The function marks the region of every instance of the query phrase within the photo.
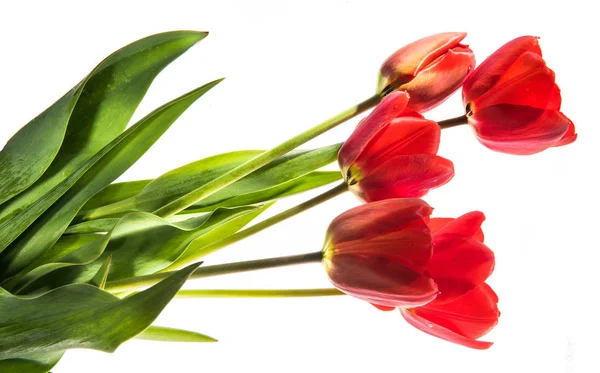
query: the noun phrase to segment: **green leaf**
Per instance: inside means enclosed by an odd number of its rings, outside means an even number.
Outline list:
[[[12,359],[28,354],[41,354],[57,352],[72,348],[89,348],[112,353],[120,344],[144,331],[156,318],[178,291],[189,276],[199,265],[194,264],[179,271],[152,287],[122,300],[109,293],[87,284],[75,284],[62,287],[38,297],[18,297],[0,289],[0,359]]]
[[[242,194],[222,201],[214,205],[207,206],[202,202],[187,209],[181,212],[182,215],[190,213],[196,213],[208,211],[218,207],[229,207],[262,203],[278,200],[278,199],[300,193],[332,183],[341,179],[343,175],[338,171],[315,171],[306,175],[275,186],[270,188],[251,193]]]
[[[55,351],[47,353],[27,354],[4,360],[0,360],[0,372],[5,373],[46,373],[55,366],[62,357],[65,351]]]
[[[84,210],[92,209],[118,202],[134,196],[137,194],[153,180],[141,180],[125,182],[115,183],[109,185],[93,196],[81,209]]]
[[[122,132],[154,79],[160,71],[196,43],[205,37],[207,32],[177,31],[149,36],[124,47],[111,55],[99,64],[87,77],[53,105],[14,135],[0,153],[0,204],[19,194],[3,206],[0,213],[0,221],[10,218],[46,193]]]
[[[110,255],[104,259],[100,268],[94,277],[90,280],[90,284],[104,290],[107,281],[111,262],[113,257]]]
[[[89,220],[136,211],[154,211],[183,195],[216,178],[262,153],[261,151],[240,151],[222,154],[197,161],[168,172],[151,182],[136,196],[99,208],[81,212],[79,216],[79,220]],[[274,161],[226,188],[212,195],[195,206],[196,209],[202,208],[206,211],[224,201],[233,197],[265,190],[298,178],[335,161],[341,144],[336,144],[314,150],[293,152]]]
[[[106,218],[102,219],[99,219],[87,221],[69,226],[65,231],[64,234],[68,235],[77,234],[82,234],[100,232],[107,232],[113,229],[120,219],[118,218]]]
[[[106,146],[77,171],[68,177],[55,188],[10,221],[0,227],[0,249],[6,247],[7,243],[16,240],[0,256],[0,267],[4,272],[2,278],[10,277],[25,267],[57,241],[81,207],[96,193],[111,183],[141,157],[154,143],[191,104],[221,81],[217,80],[192,91],[164,105],[135,124]],[[19,235],[46,206],[55,200],[56,202],[36,220],[26,231]],[[56,200],[56,195],[63,196]]]
[[[13,278],[4,285],[14,293],[23,294],[39,294],[70,283],[86,283],[93,280],[109,256],[111,257],[108,278],[114,280],[154,273],[161,270],[175,262],[195,239],[202,237],[207,241],[218,240],[225,234],[229,235],[238,230],[267,207],[246,206],[233,209],[218,209],[211,213],[176,223],[172,223],[149,213],[131,213],[121,219],[110,234],[85,246],[63,259],[36,268],[27,274],[18,283]]]
[[[217,340],[209,336],[200,333],[184,330],[164,327],[156,326],[151,326],[142,333],[135,337],[135,339],[169,342],[217,342]]]

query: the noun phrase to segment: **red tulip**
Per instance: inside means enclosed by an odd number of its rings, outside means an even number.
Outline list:
[[[412,325],[427,333],[443,339],[469,347],[481,349],[489,348],[493,343],[476,340],[488,332],[497,324],[500,313],[497,306],[498,298],[491,288],[484,282],[492,272],[495,263],[493,254],[483,243],[483,234],[480,228],[485,216],[479,212],[472,212],[455,219],[431,219],[429,224],[433,237],[433,254],[426,273],[434,279],[440,291],[435,300],[423,306],[400,310],[405,319]]]
[[[449,96],[461,86],[468,74],[475,66],[474,53],[466,46],[459,43],[467,36],[467,33],[448,32],[433,35],[426,37],[409,44],[397,51],[387,59],[381,67],[378,85],[378,92],[384,92],[390,89],[409,92],[411,100],[408,106],[414,110],[421,112],[429,110],[445,101]]]
[[[433,300],[438,295],[438,289],[433,280],[424,274],[432,253],[431,233],[426,223],[432,210],[424,201],[417,199],[391,199],[362,205],[347,211],[335,218],[329,226],[323,251],[323,262],[332,283],[340,290],[350,295],[374,304],[389,307],[413,307],[425,304]]]
[[[372,113],[361,121],[354,132],[343,145],[338,155],[338,161],[345,179],[353,193],[367,202],[391,198],[408,197],[421,197],[431,189],[445,184],[454,176],[454,170],[452,162],[436,155],[440,139],[440,129],[436,122],[424,119],[420,114],[408,108],[409,96],[404,92],[394,92],[385,97]]]
[[[492,272],[494,265],[494,254],[482,243],[483,237],[480,226],[484,218],[480,212],[473,212],[456,219],[429,219],[432,209],[424,201],[417,199],[390,199],[361,205],[340,215],[330,225],[324,247],[324,263],[331,282],[341,291],[371,303],[382,310],[421,306],[430,303],[439,305],[454,302],[482,284]]]
[[[524,36],[508,42],[489,57],[468,77],[463,86],[463,102],[466,108],[468,120],[480,142],[492,150],[511,154],[524,155],[537,153],[550,147],[565,145],[573,142],[577,137],[573,123],[560,111],[561,101],[560,91],[555,82],[555,73],[547,67],[541,53],[537,38],[530,36]]]

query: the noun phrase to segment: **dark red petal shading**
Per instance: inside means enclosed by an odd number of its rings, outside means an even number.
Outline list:
[[[497,324],[500,313],[497,307],[498,298],[490,286],[485,283],[453,302],[440,305],[432,305],[428,304],[422,307],[405,310],[400,310],[402,315],[411,325],[424,332],[442,339],[468,347],[478,349],[488,349],[493,343],[476,340],[486,334]]]
[[[445,158],[429,154],[398,155],[383,163],[369,174],[364,174],[357,186],[360,191],[359,196],[368,202],[394,198],[409,198],[420,197],[426,194],[429,190],[443,185],[450,181],[454,175],[453,163]]]
[[[463,102],[467,104],[477,99],[486,92],[490,90],[498,81],[510,66],[523,54],[527,52],[532,52],[541,56],[541,50],[537,38],[532,36],[524,36],[515,39],[507,43],[501,47],[476,68],[474,72],[467,78],[463,86]]]
[[[569,120],[569,127],[567,131],[559,141],[559,142],[553,145],[554,147],[567,145],[574,142],[577,138],[577,134],[575,132],[575,127],[573,123]]]
[[[406,199],[390,199],[359,206],[346,211],[333,220],[328,229],[328,238],[332,244],[335,244],[374,237],[401,230],[407,225],[414,221],[421,221],[424,227],[419,237],[431,240],[429,230],[426,226],[426,221],[433,210],[425,201],[418,199]]]
[[[439,146],[441,131],[439,125],[435,122],[430,120],[407,117],[401,117],[393,120],[389,125],[382,129],[369,141],[356,161],[357,168],[366,172],[375,168],[382,163],[397,155],[416,154],[436,154]]]
[[[526,106],[510,105],[494,105],[477,111],[469,119],[479,141],[484,145],[493,150],[510,154],[523,155],[535,154],[559,143],[570,127],[571,121],[560,112],[553,110],[544,110]]]
[[[385,306],[376,304],[372,304],[374,307],[382,311],[392,311],[396,309],[396,307]]]
[[[493,272],[495,261],[494,253],[483,243],[467,237],[448,233],[438,234],[434,237],[433,246],[433,254],[428,264],[426,273],[433,278],[437,285],[440,293],[434,302],[439,303],[444,303],[453,301],[482,284]]]
[[[372,137],[395,118],[401,115],[405,109],[409,99],[409,95],[405,92],[392,92],[384,98],[380,104],[366,117],[362,120],[349,138],[345,141],[338,154],[338,161],[343,172],[356,160]]]
[[[430,110],[444,102],[454,92],[459,89],[467,77],[468,73],[474,69],[475,65],[475,60],[474,55],[471,49],[466,47],[458,46],[441,56],[418,74],[414,79],[404,85],[400,86],[399,90],[406,90],[410,95],[409,107],[421,113]]]
[[[433,236],[448,233],[471,238],[480,242],[484,242],[484,236],[481,227],[481,225],[485,219],[485,215],[481,212],[477,211],[472,211],[461,216],[455,219],[451,218],[432,218],[428,224]]]
[[[328,271],[329,278],[336,288],[348,294],[373,304],[391,307],[413,307],[425,304],[433,300],[438,293],[436,285],[432,279],[419,273],[388,257],[371,255],[341,254],[336,253],[332,256]]]

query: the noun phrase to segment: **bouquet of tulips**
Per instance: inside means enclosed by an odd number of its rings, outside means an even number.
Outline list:
[[[153,325],[155,319],[174,296],[254,295],[259,296],[298,296],[351,295],[385,311],[397,310],[411,325],[433,336],[471,348],[486,349],[493,343],[480,340],[499,320],[498,297],[486,281],[495,267],[494,253],[484,243],[482,212],[472,211],[456,218],[432,217],[432,208],[420,197],[452,180],[454,163],[437,155],[442,129],[468,123],[480,143],[491,150],[525,156],[574,142],[577,137],[573,123],[560,111],[561,95],[552,70],[546,66],[536,37],[526,36],[509,41],[476,67],[473,51],[462,43],[466,33],[443,33],[422,38],[398,50],[382,64],[375,95],[267,151],[236,151],[205,158],[166,173],[155,179],[113,183],[159,139],[185,110],[219,83],[218,79],[170,101],[128,127],[130,119],[156,75],[172,61],[208,35],[204,32],[176,31],[150,36],[124,47],[102,61],[88,76],[9,139],[0,153],[0,372],[48,372],[68,349],[88,348],[111,352],[131,337],[163,341],[209,342],[215,339],[197,332]],[[340,214],[330,223],[322,249],[306,254],[202,266],[202,258],[313,207],[348,190],[365,203]],[[187,279],[321,261],[333,287],[325,289],[269,290],[179,290]],[[345,142],[311,150],[295,150],[304,143],[372,108]],[[328,191],[257,223],[251,222],[279,199],[335,183]],[[442,103],[462,86],[463,115],[436,123],[422,115]],[[320,168],[337,161],[340,171],[324,171]]]

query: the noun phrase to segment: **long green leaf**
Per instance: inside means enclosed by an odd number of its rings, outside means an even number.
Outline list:
[[[137,194],[153,180],[149,179],[150,180],[139,180],[126,182],[114,183],[109,185],[93,196],[81,209],[84,210],[92,209],[115,203],[135,196]]]
[[[177,31],[149,36],[122,48],[105,59],[82,81],[43,113],[25,126],[13,136],[0,153],[0,204],[20,193],[17,197],[0,207],[0,221],[10,218],[47,192],[120,133],[124,129],[154,78],[162,69],[196,43],[205,37],[207,32]]]
[[[164,105],[135,124],[106,146],[78,170],[35,203],[0,228],[1,249],[14,240],[11,246],[0,255],[0,267],[3,271],[1,278],[5,279],[21,270],[57,241],[81,207],[96,193],[111,183],[141,157],[171,125],[191,104],[221,81],[217,80],[192,91]],[[31,224],[32,217],[36,216],[39,210],[54,199],[57,194],[61,197],[36,220]],[[18,236],[30,223],[31,225],[27,230]]]
[[[135,339],[169,342],[217,342],[217,340],[209,336],[200,333],[179,329],[156,326],[151,326],[142,333],[135,337]]]
[[[203,184],[220,176],[261,153],[260,151],[240,151],[222,154],[197,161],[168,172],[151,182],[138,194],[133,197],[102,207],[80,212],[78,220],[91,220],[109,216],[113,217],[127,212],[140,211],[151,212],[163,206]],[[313,150],[295,152],[284,156],[204,200],[193,208],[203,208],[208,212],[210,206],[214,206],[230,198],[244,194],[259,192],[293,180],[335,161],[341,144],[336,144]]]
[[[210,242],[234,233],[263,211],[266,207],[247,206],[233,209],[218,209],[208,214],[176,223],[172,223],[148,213],[134,213],[126,215],[109,234],[77,250],[66,257],[51,263],[40,266],[20,278],[12,278],[4,284],[11,292],[21,294],[37,294],[46,292],[52,289],[72,283],[90,283],[105,264],[109,257],[111,258],[108,276],[109,280],[113,280],[154,273],[170,265],[178,259],[196,239],[203,238]]]
[[[151,288],[124,299],[120,299],[96,287],[85,284],[76,284],[65,286],[40,296],[23,298],[12,295],[0,289],[0,360],[16,358],[28,354],[46,354],[73,348],[89,348],[112,353],[120,344],[144,331],[151,324],[180,288],[189,276],[199,265],[193,264],[175,273]]]

